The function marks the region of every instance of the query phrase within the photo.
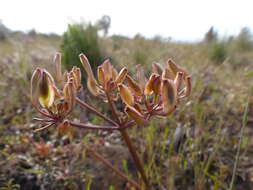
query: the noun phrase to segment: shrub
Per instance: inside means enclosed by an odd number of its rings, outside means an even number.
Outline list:
[[[212,61],[217,64],[220,64],[224,62],[227,56],[227,47],[225,42],[216,42],[212,44],[209,51],[209,56]]]
[[[249,29],[250,28],[245,27],[243,28],[242,28],[239,34],[234,40],[234,47],[235,51],[244,52],[249,51],[253,49],[253,37]]]
[[[63,37],[63,41],[61,46],[63,54],[63,58],[62,60],[67,69],[71,69],[73,66],[77,66],[81,67],[81,63],[78,57],[79,53],[85,53],[90,61],[90,62],[92,69],[96,68],[98,64],[102,61],[102,57],[99,45],[99,39],[97,31],[97,28],[93,26],[90,24],[87,25],[83,24],[71,24],[73,25],[68,25],[68,30],[64,33]],[[83,80],[86,80],[86,77],[84,76]]]

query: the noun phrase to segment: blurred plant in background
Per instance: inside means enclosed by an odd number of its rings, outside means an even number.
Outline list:
[[[92,69],[94,70],[99,64],[102,60],[102,55],[99,43],[98,28],[89,23],[90,24],[80,23],[78,24],[69,24],[68,27],[67,31],[63,34],[63,37],[61,47],[63,55],[63,56],[62,60],[64,65],[67,69],[71,69],[74,65],[75,66],[81,67],[81,64],[79,60],[78,56],[81,52],[85,52],[90,61]],[[86,81],[86,78],[84,74],[83,81]]]

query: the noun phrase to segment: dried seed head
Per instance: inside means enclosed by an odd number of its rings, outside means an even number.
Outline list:
[[[129,88],[134,95],[138,97],[142,96],[142,91],[139,85],[128,75],[127,74],[126,79],[127,83],[129,87]]]
[[[177,100],[177,94],[175,85],[172,80],[166,79],[162,81],[161,90],[161,95],[163,106],[163,112],[167,113],[168,112],[174,108]]]
[[[118,87],[119,87],[119,91],[121,98],[125,104],[130,105],[128,106],[133,106],[134,104],[134,98],[131,92],[128,87],[123,84],[119,84]]]
[[[40,103],[42,107],[49,108],[53,104],[55,97],[55,91],[53,86],[55,86],[54,83],[52,76],[45,70],[43,70],[41,74],[41,76],[38,84],[38,88],[39,92],[38,93],[38,97],[39,103]]]
[[[122,83],[125,79],[126,76],[128,72],[128,70],[125,66],[124,68],[122,68],[120,72],[116,78],[115,81],[116,84]]]
[[[134,120],[138,125],[146,125],[147,123],[147,121],[141,113],[134,108],[129,106],[128,105],[125,109],[125,111],[128,115],[128,116]]]

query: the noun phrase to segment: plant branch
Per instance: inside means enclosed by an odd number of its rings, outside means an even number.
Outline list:
[[[139,190],[141,190],[141,186],[127,176],[123,173],[117,168],[113,166],[110,162],[106,160],[100,155],[96,152],[89,148],[87,151],[96,159],[104,164],[108,167],[112,169],[117,175],[123,178],[129,182],[132,186]]]
[[[118,130],[119,128],[120,127],[114,126],[103,126],[95,125],[91,125],[80,123],[73,122],[69,122],[69,123],[71,126],[85,129],[100,130],[98,129],[103,130]]]
[[[76,96],[76,100],[78,104],[79,103],[82,107],[84,107],[93,113],[97,115],[109,123],[113,125],[117,126],[118,124],[101,113],[97,111],[95,111],[97,110],[90,105],[84,102],[78,98]]]

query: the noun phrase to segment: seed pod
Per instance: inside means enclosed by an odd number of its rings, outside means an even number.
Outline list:
[[[153,92],[154,82],[157,78],[158,77],[160,76],[154,73],[150,76],[150,77],[145,86],[144,94],[147,96],[150,96]]]
[[[162,81],[161,90],[161,95],[163,106],[163,112],[167,113],[168,112],[174,108],[177,100],[177,96],[176,89],[175,85],[172,80],[167,79]]]
[[[98,80],[100,85],[104,86],[105,84],[105,76],[104,71],[102,67],[103,66],[99,66],[97,69],[97,74]]]
[[[87,58],[84,54],[80,54],[80,56],[79,54],[80,60],[84,68],[87,73],[88,77],[87,78],[87,86],[92,95],[97,96],[100,94],[99,91],[99,89],[97,81],[95,78],[93,73],[89,62]]]
[[[38,103],[38,85],[40,78],[41,80],[42,70],[39,68],[37,68],[33,73],[31,79],[31,93],[30,91],[31,95],[30,93],[32,103],[36,106]]]
[[[105,83],[107,83],[111,78],[112,80],[112,75],[113,71],[112,66],[109,59],[107,59],[102,63],[101,67],[102,66],[104,73]]]
[[[128,116],[134,120],[138,125],[143,125],[141,126],[146,125],[147,125],[147,121],[142,114],[135,109],[135,108],[127,106],[125,109],[125,111],[128,115]]]
[[[128,72],[128,70],[125,66],[124,68],[122,68],[120,72],[116,78],[115,81],[116,84],[122,83],[125,79],[126,76]]]
[[[138,64],[136,67],[137,72],[136,73],[136,78],[141,88],[142,92],[144,92],[146,81],[146,80],[143,67],[141,66],[143,65]]]
[[[138,97],[138,96],[142,96],[142,91],[139,85],[128,75],[127,74],[126,79],[127,83],[129,87],[129,88],[134,95]]]
[[[56,75],[56,81],[61,83],[63,80],[63,78],[61,68],[61,55],[60,53],[56,53],[54,60],[55,71]]]
[[[74,108],[76,100],[76,90],[73,83],[73,80],[70,79],[68,82],[67,84],[66,82],[64,89],[63,88],[64,99],[68,104],[68,108],[67,112],[69,112]]]
[[[175,79],[174,78],[174,83],[176,87],[177,93],[177,95],[179,91],[182,83],[183,77],[183,73],[182,72],[178,72]]]
[[[162,75],[163,72],[163,68],[161,67],[159,63],[153,63],[152,65],[152,69],[153,73],[155,73],[159,75]]]
[[[38,100],[42,107],[48,108],[53,104],[55,97],[55,91],[53,87],[54,83],[53,78],[51,76],[47,71],[43,70],[41,76],[41,77],[38,84],[39,91],[39,95]]]
[[[191,91],[191,77],[189,76],[187,76],[185,82],[184,94],[183,95],[179,97],[181,99],[186,97],[190,95]]]
[[[186,71],[180,67],[175,64],[170,58],[167,62],[169,70],[173,73],[174,77],[173,80],[176,76],[177,72],[182,72],[183,74],[183,76],[184,80],[187,75],[188,75]]]
[[[118,73],[116,69],[112,66],[112,79],[115,81],[118,75]]]
[[[163,71],[162,75],[162,79],[168,79],[173,80],[174,78],[174,74],[167,68],[166,67]]]
[[[125,104],[129,105],[130,106],[134,105],[134,98],[131,92],[128,87],[123,84],[119,84],[118,87],[119,87],[119,91],[121,98]]]
[[[157,76],[153,83],[152,87],[155,94],[156,95],[160,94],[161,82],[161,76]]]

